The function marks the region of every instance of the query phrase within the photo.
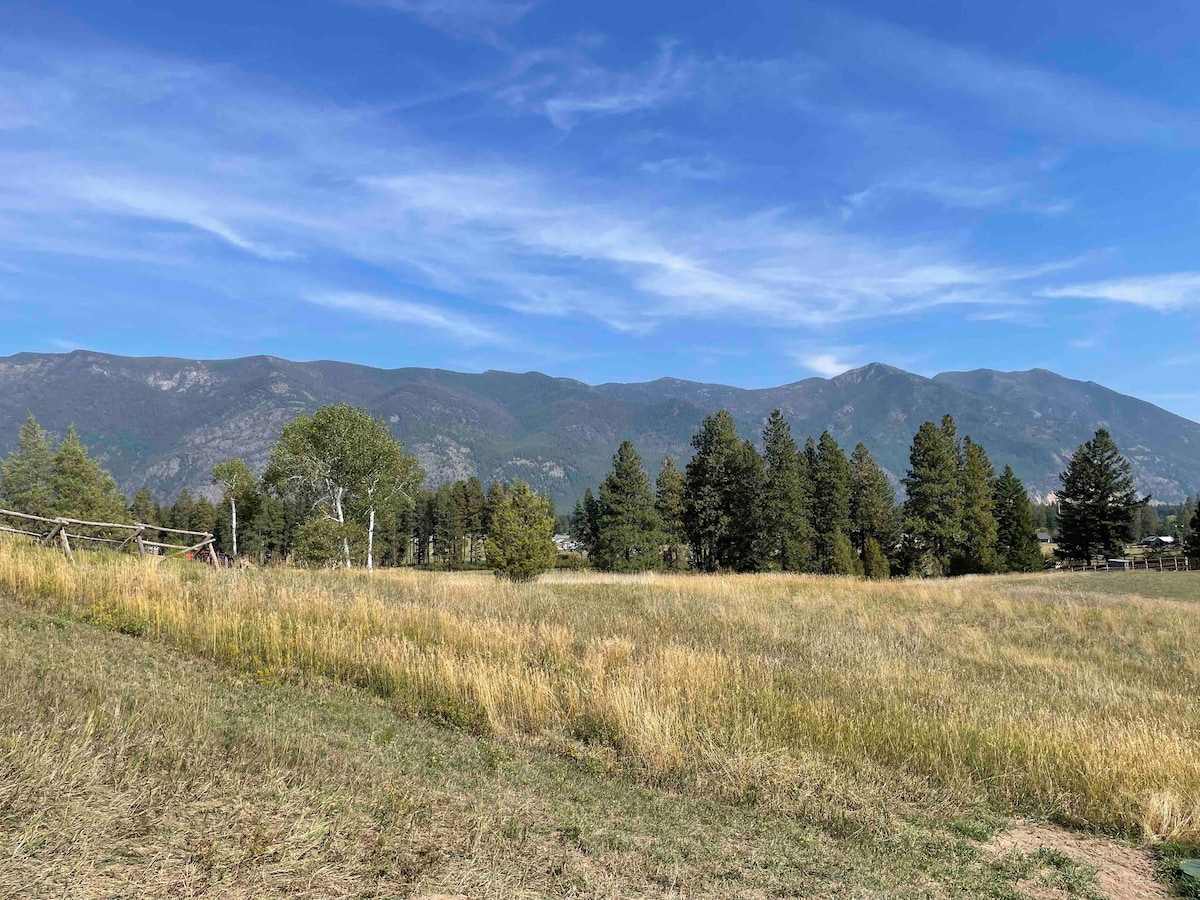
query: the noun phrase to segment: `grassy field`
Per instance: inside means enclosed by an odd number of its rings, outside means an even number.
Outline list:
[[[447,893],[473,896],[1017,896],[1034,881],[1065,896],[1098,897],[1088,871],[1051,852],[991,854],[980,844],[1018,813],[1187,852],[1200,832],[1200,575],[1127,573],[886,583],[774,576],[620,579],[576,574],[516,587],[481,574],[236,572],[87,555],[74,568],[54,553],[0,543],[0,609],[0,860],[0,894],[60,896],[254,896],[292,891],[315,896],[397,896]]]

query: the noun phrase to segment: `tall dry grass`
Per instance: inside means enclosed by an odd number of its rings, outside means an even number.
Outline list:
[[[516,587],[482,576],[405,572],[320,574],[291,571],[231,572],[114,557],[87,557],[74,567],[57,555],[12,542],[0,544],[0,590],[34,606],[149,637],[267,678],[329,677],[386,696],[398,711],[576,757],[589,766],[721,799],[745,799],[852,828],[885,827],[890,815],[985,802],[1108,830],[1179,840],[1200,839],[1200,605],[1141,597],[1092,594],[1085,580],[1049,576],[890,583],[782,576],[608,578],[577,576]]]

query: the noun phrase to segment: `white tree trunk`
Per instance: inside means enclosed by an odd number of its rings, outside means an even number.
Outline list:
[[[373,572],[373,537],[375,525],[375,519],[376,515],[374,506],[372,506],[369,511],[368,540],[367,567],[369,571]]]
[[[233,557],[236,558],[238,555],[237,520],[236,502],[232,495],[230,496],[231,516],[232,546]]]
[[[344,556],[347,569],[353,568],[348,536],[345,532],[345,522],[343,506],[343,489],[339,488],[334,492],[335,508],[335,512],[337,520],[342,527],[343,534],[342,539]]]

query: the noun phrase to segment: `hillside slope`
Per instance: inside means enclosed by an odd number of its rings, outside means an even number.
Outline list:
[[[159,497],[207,487],[210,466],[226,456],[241,455],[256,467],[264,465],[269,447],[291,416],[343,400],[387,419],[394,433],[420,458],[433,483],[471,475],[523,478],[564,506],[602,478],[620,439],[631,438],[653,469],[667,453],[686,459],[689,439],[704,415],[723,407],[731,409],[744,435],[755,439],[771,409],[782,408],[800,437],[828,428],[848,450],[861,439],[895,478],[903,476],[910,439],[921,422],[953,413],[962,432],[984,443],[998,467],[1010,462],[1035,495],[1049,494],[1068,454],[1100,425],[1108,427],[1132,459],[1139,487],[1168,502],[1200,490],[1200,426],[1148,403],[1045,371],[948,373],[928,378],[874,363],[830,379],[812,378],[779,387],[755,390],[669,379],[637,384],[588,385],[570,379],[492,371],[476,374],[414,368],[387,370],[330,361],[301,363],[263,356],[221,361],[118,357],[84,350],[65,354],[22,354],[0,359],[0,452],[8,452],[27,410],[58,434],[72,423],[128,493],[145,484]]]

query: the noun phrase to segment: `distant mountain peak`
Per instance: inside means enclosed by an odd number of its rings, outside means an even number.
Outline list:
[[[652,472],[668,453],[682,464],[690,454],[690,439],[705,414],[729,408],[744,436],[757,440],[770,410],[781,408],[799,439],[829,429],[847,449],[862,440],[893,478],[904,476],[911,437],[921,422],[954,414],[961,432],[983,443],[997,468],[1010,463],[1036,497],[1049,495],[1068,456],[1103,423],[1131,457],[1139,488],[1162,501],[1180,500],[1200,489],[1200,426],[1141,400],[1045,370],[947,372],[928,378],[876,361],[828,379],[814,377],[776,387],[752,389],[666,377],[640,383],[591,385],[538,372],[461,373],[431,368],[382,369],[333,361],[296,362],[269,356],[205,361],[158,357],[128,358],[81,349],[67,354],[22,354],[0,359],[0,454],[9,450],[27,410],[59,435],[72,423],[129,494],[144,484],[163,500],[182,489],[210,490],[209,470],[221,458],[236,455],[262,467],[272,441],[291,417],[342,400],[381,416],[421,461],[433,481],[473,474],[484,480],[518,477],[551,494],[561,507],[600,482],[621,439],[632,439]]]

